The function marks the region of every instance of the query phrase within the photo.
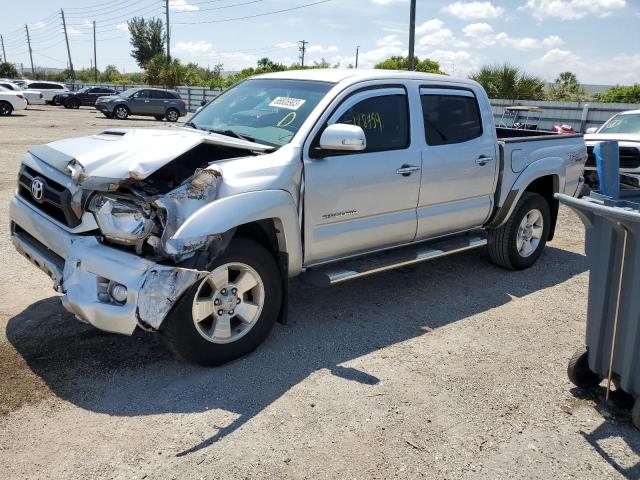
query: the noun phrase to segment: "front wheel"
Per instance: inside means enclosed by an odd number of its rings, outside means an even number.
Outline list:
[[[129,115],[129,111],[127,107],[122,105],[118,105],[114,110],[114,114],[113,114],[116,119],[123,120],[127,119]]]
[[[282,300],[280,273],[275,259],[263,246],[252,240],[239,238],[233,241],[225,252],[213,261],[209,268],[210,272],[205,278],[197,282],[186,292],[163,322],[161,332],[173,350],[186,359],[204,366],[215,366],[241,357],[252,351],[266,338],[278,316]]]
[[[155,115],[154,118],[158,121],[162,121],[164,119],[164,115]]]
[[[588,352],[583,349],[577,351],[569,361],[567,372],[569,379],[576,387],[586,389],[593,388],[600,384],[601,378],[590,369],[588,362]]]
[[[529,268],[535,263],[542,253],[548,238],[551,221],[550,209],[546,199],[537,193],[525,192],[518,202],[511,216],[503,226],[489,231],[488,242],[489,252],[492,262],[499,266],[509,269],[518,270]]]

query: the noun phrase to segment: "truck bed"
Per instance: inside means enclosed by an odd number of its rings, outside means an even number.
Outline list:
[[[549,131],[539,130],[530,130],[496,127],[496,132],[498,140],[506,143],[511,142],[533,141],[537,140],[555,138],[569,138],[582,137],[584,134],[557,134]]]

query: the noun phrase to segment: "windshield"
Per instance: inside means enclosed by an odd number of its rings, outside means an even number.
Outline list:
[[[600,133],[640,134],[640,114],[620,114],[615,116],[604,125],[601,128],[597,133]]]
[[[223,93],[202,109],[187,125],[192,127],[243,138],[260,143],[277,147],[288,144],[311,112],[334,84],[313,81],[253,79],[242,82]]]
[[[120,93],[119,96],[128,98],[129,97],[130,97],[134,94],[140,90],[141,89],[135,88],[130,88],[132,89],[128,89]]]

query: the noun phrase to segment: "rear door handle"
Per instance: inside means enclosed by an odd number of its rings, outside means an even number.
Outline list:
[[[406,165],[402,165],[402,167],[397,169],[396,172],[397,174],[405,176],[408,176],[415,172],[421,171],[421,167],[405,164]]]
[[[493,161],[493,157],[487,156],[482,155],[476,159],[476,163],[481,166],[483,166],[492,161]]]

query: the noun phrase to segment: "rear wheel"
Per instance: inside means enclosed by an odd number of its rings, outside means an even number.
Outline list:
[[[114,111],[113,115],[116,119],[123,120],[127,119],[129,115],[129,110],[126,106],[122,105],[118,105],[114,110]]]
[[[569,379],[575,386],[586,389],[593,388],[600,384],[601,378],[590,369],[588,362],[588,352],[583,349],[577,351],[569,361],[567,372]]]
[[[0,116],[7,116],[11,114],[13,110],[13,106],[8,102],[4,101],[0,101]]]
[[[179,117],[179,113],[178,110],[172,108],[167,110],[166,115],[165,114],[166,118],[169,122],[174,122],[178,121]]]
[[[77,99],[73,99],[71,102],[71,104],[72,108],[77,109],[79,109],[81,105],[80,106],[80,101]]]
[[[532,266],[542,254],[548,237],[551,223],[550,209],[546,199],[537,193],[525,192],[517,204],[511,216],[503,226],[489,231],[489,252],[492,262],[502,267],[514,270],[526,269]]]
[[[252,351],[266,338],[277,318],[282,300],[282,293],[279,269],[274,258],[263,246],[252,240],[240,238],[232,241],[225,253],[214,260],[209,268],[210,274],[190,288],[179,301],[162,324],[161,332],[174,351],[187,360],[206,366],[218,365],[241,357]]]
[[[634,406],[632,410],[632,416],[633,424],[634,424],[636,428],[640,429],[640,398],[637,398],[635,402]]]

